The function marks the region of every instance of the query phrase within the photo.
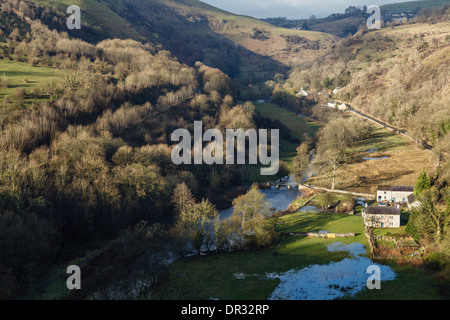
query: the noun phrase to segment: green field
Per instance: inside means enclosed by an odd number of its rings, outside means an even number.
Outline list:
[[[290,130],[291,137],[300,141],[305,133],[312,137],[322,126],[319,122],[306,121],[305,119],[298,116],[292,112],[270,103],[254,103],[257,113],[266,118],[274,120],[278,120]],[[285,161],[289,164],[296,155],[296,149],[298,145],[294,143],[280,139],[280,160]]]
[[[168,280],[164,289],[166,293],[165,299],[208,299],[213,298],[246,300],[251,299],[266,300],[279,283],[279,279],[273,280],[261,279],[266,273],[277,272],[285,272],[294,268],[302,268],[312,264],[326,264],[332,261],[338,262],[347,257],[349,253],[343,252],[328,252],[326,246],[334,242],[341,242],[347,244],[355,242],[365,243],[366,239],[363,234],[362,220],[360,216],[335,215],[322,213],[296,213],[280,218],[286,223],[278,228],[277,232],[297,232],[318,231],[324,229],[336,232],[354,232],[358,233],[357,237],[337,240],[300,238],[286,236],[277,253],[274,257],[273,252],[281,239],[276,240],[273,246],[265,249],[230,253],[208,256],[197,256],[176,261],[170,266]],[[243,273],[247,275],[244,279],[236,279],[235,274]]]
[[[292,137],[301,141],[302,137],[305,133],[312,137],[322,126],[319,122],[306,121],[305,119],[298,116],[292,112],[270,103],[253,103],[256,108],[256,112],[262,116],[274,120],[278,120],[290,130],[291,137]],[[280,160],[286,163],[290,167],[293,159],[296,155],[296,150],[299,144],[281,139],[280,140]],[[245,180],[249,182],[257,182],[262,183],[274,180],[273,176],[261,176],[259,170],[260,166],[249,166],[245,174]]]
[[[6,79],[8,83],[8,87],[0,87],[0,106],[2,111],[8,114],[18,112],[22,109],[30,106],[33,102],[49,98],[46,96],[35,97],[30,93],[33,88],[37,88],[40,84],[53,79],[57,79],[60,74],[57,68],[40,66],[32,66],[28,63],[18,62],[7,60],[0,60],[0,79]],[[22,106],[18,104],[19,101],[15,95],[18,88],[24,88],[26,91]],[[5,96],[9,101],[9,103],[5,103]]]
[[[424,270],[418,269],[408,265],[398,265],[394,263],[389,263],[390,267],[394,269],[398,276],[395,280],[384,282],[381,286],[381,290],[372,290],[366,289],[356,294],[352,299],[359,300],[441,300],[445,298],[440,295],[437,287],[438,283]]]
[[[355,152],[364,153],[372,149],[372,150],[377,149],[378,152],[384,152],[401,151],[412,150],[414,149],[413,145],[411,141],[405,137],[395,133],[389,130],[373,125],[373,131],[371,137],[362,141],[358,142],[354,147],[349,148],[349,152]]]
[[[268,103],[254,103],[256,110],[261,116],[282,122],[285,126],[289,128],[292,137],[301,141],[303,134],[307,134],[312,137],[322,126],[319,122],[306,121],[305,119],[298,116],[293,112],[282,108],[274,104]]]
[[[275,240],[273,246],[259,250],[237,252],[207,256],[197,256],[176,261],[170,266],[167,281],[162,289],[164,293],[163,299],[194,299],[207,300],[212,298],[230,300],[266,300],[279,283],[279,279],[268,279],[263,276],[270,272],[278,273],[287,271],[295,268],[300,269],[313,264],[326,264],[340,261],[349,255],[345,252],[328,252],[326,246],[335,242],[341,242],[347,244],[358,242],[367,245],[366,239],[363,232],[362,216],[352,216],[309,212],[307,213],[296,213],[282,217],[283,224],[278,226],[278,232],[309,232],[323,230],[340,233],[349,232],[355,232],[357,237],[351,238],[325,239],[301,238],[286,236],[281,244],[278,252],[274,257],[273,253],[281,238]],[[435,281],[424,271],[408,266],[399,266],[395,264],[390,265],[398,275],[394,281],[383,282],[381,290],[364,290],[350,299],[441,299]]]

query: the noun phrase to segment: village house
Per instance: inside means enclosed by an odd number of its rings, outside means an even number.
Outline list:
[[[363,210],[362,215],[365,226],[373,228],[400,228],[400,219],[401,213],[400,209],[396,207],[382,206],[366,206]]]
[[[341,111],[346,111],[348,108],[346,104],[344,103],[339,103],[335,101],[331,101],[327,103],[325,103],[322,105],[330,108],[335,109],[337,109],[336,108]]]
[[[300,91],[297,92],[297,96],[301,96],[304,97],[308,96],[309,93],[305,90],[304,91],[303,86],[300,90]]]
[[[414,189],[414,186],[390,186],[382,185],[377,187],[377,198],[376,198],[378,202],[393,203],[399,207],[403,205],[409,208],[415,207],[419,205],[418,201],[415,198],[413,193]]]
[[[342,89],[343,88],[338,87],[333,90],[333,94],[335,94],[339,93]]]

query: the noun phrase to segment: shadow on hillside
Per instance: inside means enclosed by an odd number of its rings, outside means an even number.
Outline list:
[[[167,6],[153,2],[149,3],[133,1],[129,1],[125,3],[126,10],[120,12],[116,9],[116,13],[125,18],[143,36],[150,41],[154,40],[157,33],[157,39],[181,61],[191,66],[197,61],[201,61],[211,67],[218,68],[232,77],[243,76],[253,82],[263,81],[268,79],[272,79],[275,74],[287,71],[288,67],[269,57],[257,54],[235,44],[228,39],[212,30],[207,17],[200,13],[193,15],[184,16],[175,12]]]

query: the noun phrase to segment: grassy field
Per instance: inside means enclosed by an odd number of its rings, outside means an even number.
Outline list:
[[[410,140],[398,134],[396,134],[391,131],[382,128],[377,126],[373,126],[373,132],[370,138],[363,141],[358,142],[355,146],[348,150],[351,152],[365,153],[369,150],[377,149],[379,153],[387,152],[402,151],[411,151],[415,149]]]
[[[208,299],[213,298],[246,300],[250,299],[265,300],[279,283],[279,280],[264,279],[264,274],[274,272],[285,272],[294,268],[302,268],[312,264],[326,264],[332,261],[340,261],[349,255],[345,252],[327,252],[326,245],[337,241],[329,239],[324,240],[291,237],[287,236],[282,243],[277,254],[273,256],[274,249],[278,244],[280,239],[274,242],[274,246],[260,250],[237,252],[208,256],[200,256],[179,260],[172,264],[169,271],[168,280],[164,289],[167,294],[164,298],[169,299],[177,298],[190,299]],[[337,232],[355,232],[359,235],[355,238],[341,239],[338,242],[349,243],[358,242],[365,243],[361,217],[355,216],[334,215],[321,213],[297,213],[280,218],[286,223],[278,228],[278,232],[297,232],[318,231],[324,229]],[[237,279],[235,274],[246,274],[245,279]]]
[[[247,183],[250,184],[254,182],[263,183],[276,180],[273,176],[261,176],[260,171],[261,165],[251,165],[247,166],[244,174],[244,178]],[[280,140],[280,148],[279,152],[280,160],[286,163],[289,168],[293,159],[296,155],[296,149],[298,146],[297,144],[281,139]]]
[[[285,109],[281,108],[275,104],[267,103],[254,103],[256,108],[256,112],[262,116],[274,120],[278,120],[284,124],[290,131],[292,137],[301,140],[303,134],[307,134],[312,137],[322,126],[320,123],[316,122],[306,121],[305,119],[298,116],[294,113]]]
[[[2,86],[0,89],[0,105],[2,111],[8,114],[20,111],[22,109],[30,106],[33,101],[38,101],[49,97],[33,97],[29,92],[43,82],[58,78],[59,72],[56,68],[40,66],[33,67],[28,63],[17,62],[8,60],[0,60],[0,78],[3,79],[5,78],[9,84],[7,88]],[[15,94],[18,88],[24,88],[26,91],[22,106],[17,105],[18,100]],[[5,97],[10,101],[10,103],[5,103]]]
[[[434,175],[435,167],[437,161],[432,153],[426,150],[417,149],[410,140],[389,130],[373,125],[374,131],[370,138],[359,142],[354,146],[347,149],[347,152],[353,156],[353,161],[343,165],[337,170],[338,182],[337,189],[366,193],[371,193],[375,192],[377,185],[414,185],[419,174],[425,169],[429,175]],[[323,187],[330,187],[330,180],[324,176],[320,174],[310,179],[309,183]],[[363,157],[376,158],[386,158],[384,159],[363,160]]]
[[[278,120],[289,129],[292,137],[300,140],[305,133],[312,137],[322,126],[320,123],[316,122],[307,121],[292,112],[270,103],[253,103],[256,108],[256,112],[262,116],[274,120]],[[293,159],[296,155],[296,150],[299,144],[280,139],[280,160],[284,162],[289,166],[291,165]],[[245,174],[245,180],[248,182],[257,182],[262,183],[274,180],[273,176],[261,176],[259,170],[260,166],[249,166]]]
[[[372,290],[366,289],[356,294],[352,299],[357,300],[437,300],[445,299],[439,293],[437,286],[437,282],[428,274],[424,270],[418,269],[408,265],[398,265],[392,262],[387,264],[398,274],[395,280],[382,283],[380,290]]]
[[[278,232],[309,232],[323,230],[340,233],[349,232],[356,232],[355,238],[324,239],[300,238],[287,236],[282,242],[277,255],[273,255],[274,248],[279,244],[280,238],[276,240],[272,246],[265,249],[206,256],[197,256],[176,261],[170,267],[167,282],[162,289],[165,294],[164,299],[205,299],[246,300],[250,299],[263,300],[267,299],[279,283],[279,279],[266,279],[265,275],[272,272],[279,273],[294,269],[301,269],[313,264],[327,264],[333,261],[337,263],[349,255],[345,252],[328,252],[326,246],[335,242],[341,242],[347,244],[358,242],[367,246],[367,241],[363,233],[363,225],[361,216],[352,216],[310,212],[290,214],[281,218],[284,224],[278,226]],[[423,271],[409,266],[398,266],[394,264],[390,266],[399,274],[395,281],[383,282],[381,290],[364,290],[352,299],[440,299],[434,280]]]

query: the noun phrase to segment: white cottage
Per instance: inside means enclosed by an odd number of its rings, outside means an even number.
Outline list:
[[[400,228],[400,221],[401,213],[400,209],[396,207],[380,206],[370,206],[363,209],[362,215],[365,226],[373,228]]]
[[[379,202],[386,201],[384,202],[404,203],[408,203],[408,197],[413,194],[414,186],[395,186],[380,185],[377,189],[377,201]]]
[[[297,92],[297,96],[301,96],[305,97],[308,96],[309,93],[305,90],[304,91],[303,86],[300,90],[300,91]]]
[[[338,93],[343,89],[339,87],[337,89],[336,87],[333,91],[333,94],[337,94]]]
[[[346,104],[344,103],[340,103],[333,101],[326,103],[326,105],[327,107],[335,109],[336,108],[341,111],[346,111],[348,108]]]

